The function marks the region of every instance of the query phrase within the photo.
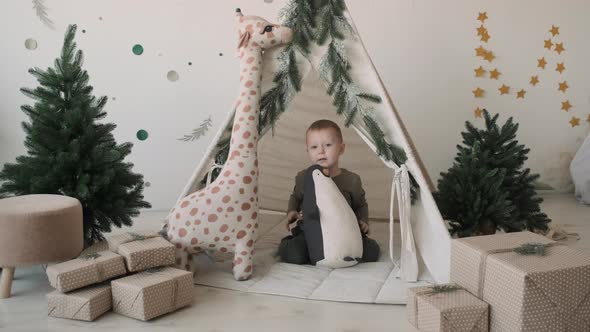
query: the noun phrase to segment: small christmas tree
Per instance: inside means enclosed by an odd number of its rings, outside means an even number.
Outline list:
[[[466,122],[467,131],[462,133],[463,146],[457,145],[458,153],[454,163],[449,171],[441,174],[441,178],[438,182],[438,192],[434,194],[443,218],[450,221],[451,231],[461,237],[465,236],[494,233],[498,228],[508,232],[525,230],[536,231],[547,231],[550,220],[540,209],[541,198],[537,196],[533,183],[540,175],[530,173],[530,169],[523,167],[530,150],[516,140],[516,134],[518,127],[511,118],[501,127],[497,126],[498,114],[492,117],[484,109],[485,129],[477,129],[470,122]]]
[[[34,107],[27,105],[20,107],[29,117],[30,122],[23,122],[22,126],[26,134],[25,143],[27,155],[18,156],[15,163],[6,163],[0,175],[3,182],[0,191],[17,195],[32,194],[59,194],[77,198],[83,206],[84,238],[86,246],[103,239],[102,232],[111,232],[111,226],[132,225],[132,217],[139,215],[139,208],[150,208],[150,204],[143,200],[143,176],[131,171],[133,164],[124,162],[124,158],[131,153],[132,143],[116,144],[112,132],[116,126],[112,123],[104,124],[96,122],[105,117],[106,113],[103,109],[107,101],[106,97],[95,98],[92,94],[93,88],[88,84],[89,78],[87,72],[82,69],[83,55],[74,42],[76,26],[72,25],[67,30],[60,58],[55,60],[54,67],[43,70],[35,68],[28,71],[37,78],[40,85],[34,89],[21,88],[23,93],[36,100]]]

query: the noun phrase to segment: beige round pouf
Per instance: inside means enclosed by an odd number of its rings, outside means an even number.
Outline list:
[[[24,195],[22,196],[0,199],[0,267],[3,267],[0,283],[0,298],[9,297],[15,267],[20,266],[64,261],[78,256],[83,249],[83,220],[82,207],[78,199],[60,195]]]

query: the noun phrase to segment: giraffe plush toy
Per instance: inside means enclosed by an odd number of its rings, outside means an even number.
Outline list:
[[[253,246],[256,239],[258,226],[258,172],[257,149],[261,90],[260,90],[262,58],[263,51],[276,46],[288,43],[293,38],[291,29],[274,24],[256,16],[245,16],[237,8],[236,17],[239,30],[238,55],[240,59],[240,84],[239,95],[235,104],[235,114],[228,158],[217,178],[204,188],[181,199],[167,217],[167,238],[176,245],[181,267],[188,268],[183,262],[190,262],[189,255],[207,250],[218,250],[222,252],[234,252],[233,267],[233,275],[236,280],[245,280],[250,277],[253,267]]]

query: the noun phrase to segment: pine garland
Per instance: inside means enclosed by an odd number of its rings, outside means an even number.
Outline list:
[[[177,139],[179,140],[187,142],[193,141],[205,135],[208,130],[212,125],[212,120],[210,116],[209,118],[203,121],[199,127],[193,130],[191,134],[184,135],[183,137]]]
[[[403,149],[387,141],[386,137],[377,120],[373,117],[374,109],[368,103],[382,103],[381,98],[377,95],[359,89],[354,83],[350,74],[351,65],[347,57],[343,42],[347,38],[356,38],[353,34],[354,30],[344,15],[346,8],[344,0],[291,0],[282,11],[283,25],[292,28],[294,34],[292,43],[279,54],[277,71],[273,80],[274,86],[262,95],[260,118],[258,130],[261,135],[269,128],[273,130],[277,120],[286,109],[293,98],[301,89],[301,78],[296,60],[298,56],[308,58],[312,42],[322,46],[329,40],[327,50],[321,60],[319,71],[320,77],[328,86],[327,92],[332,98],[338,114],[344,116],[346,128],[361,119],[360,125],[366,127],[376,147],[379,156],[398,165],[405,164],[407,157]],[[217,153],[215,159],[216,164],[224,164],[229,154],[229,137],[217,144]],[[416,196],[417,182],[411,175],[412,202]],[[218,171],[212,174],[213,179],[218,175]]]

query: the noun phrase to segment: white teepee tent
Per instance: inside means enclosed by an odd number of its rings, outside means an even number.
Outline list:
[[[370,136],[360,120],[346,129],[342,125],[346,149],[340,166],[360,174],[367,196],[371,218],[390,218],[390,232],[393,232],[393,217],[399,217],[401,232],[401,254],[399,258],[402,280],[416,282],[422,261],[435,282],[447,282],[449,277],[450,257],[450,236],[431,193],[434,187],[404,125],[391,100],[359,36],[349,11],[344,12],[353,28],[356,38],[349,38],[343,43],[352,67],[350,73],[354,83],[360,90],[379,95],[383,102],[374,105],[374,118],[380,123],[388,141],[404,149],[408,158],[403,166],[378,158]],[[296,173],[308,166],[304,145],[305,128],[315,120],[327,118],[342,124],[332,104],[332,98],[326,94],[326,86],[319,78],[318,71],[321,58],[325,51],[325,47],[314,47],[309,58],[298,59],[300,72],[302,76],[302,90],[294,97],[288,109],[277,122],[273,133],[263,133],[258,148],[260,170],[259,199],[261,209],[285,211]],[[211,168],[216,151],[216,145],[227,133],[226,128],[232,124],[233,111],[229,111],[220,129],[180,195],[179,200],[199,188],[200,181]],[[264,54],[262,93],[272,87],[272,81],[277,64],[278,49]],[[419,184],[419,199],[410,207],[408,171]],[[399,257],[392,257],[395,264]]]

